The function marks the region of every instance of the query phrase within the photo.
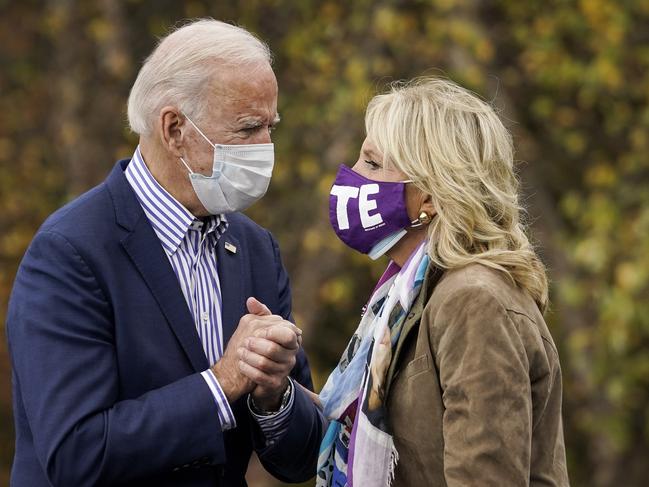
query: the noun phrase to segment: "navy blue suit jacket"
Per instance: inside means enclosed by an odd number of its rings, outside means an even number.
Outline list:
[[[266,468],[283,481],[303,481],[313,476],[323,427],[322,417],[304,392],[297,389],[290,430],[273,446],[264,447],[258,427],[250,416],[243,398],[232,405],[238,427],[222,433],[213,397],[200,373],[209,367],[191,315],[175,275],[159,241],[123,173],[129,161],[124,159],[117,164],[105,182],[53,214],[38,231],[23,259],[15,281],[8,312],[7,330],[12,361],[16,446],[11,482],[14,487],[117,485],[245,486],[244,476],[252,450],[256,449]],[[218,270],[222,289],[224,344],[230,338],[245,310],[245,299],[254,295],[275,313],[291,320],[290,284],[272,235],[241,214],[230,214],[228,231],[220,239],[217,250]],[[310,372],[303,351],[292,374],[304,386],[312,388]],[[226,241],[236,246],[236,254],[224,249]]]

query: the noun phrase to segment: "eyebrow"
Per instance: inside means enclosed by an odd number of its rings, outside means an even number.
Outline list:
[[[256,128],[262,126],[263,124],[262,120],[257,118],[252,118],[254,119],[245,119],[241,122],[244,128],[249,129]],[[280,122],[281,119],[279,114],[276,114],[276,115],[271,123],[271,125],[275,125]]]

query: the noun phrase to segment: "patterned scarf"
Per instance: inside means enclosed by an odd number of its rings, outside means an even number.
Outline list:
[[[325,414],[331,421],[320,448],[316,487],[349,487],[356,486],[388,487],[393,480],[398,456],[389,427],[384,394],[385,379],[393,353],[409,310],[420,291],[430,259],[425,253],[426,241],[412,254],[402,268],[391,261],[378,283],[372,295],[358,327],[335,370],[331,373],[320,395]]]

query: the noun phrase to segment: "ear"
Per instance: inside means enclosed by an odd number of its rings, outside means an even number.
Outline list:
[[[164,106],[159,113],[159,123],[158,130],[161,144],[175,157],[181,157],[185,154],[183,150],[184,144],[186,127],[185,118],[176,107],[170,106]]]
[[[432,201],[432,197],[429,195],[424,195],[424,196],[420,205],[418,214],[425,212],[430,215],[431,218],[438,213]]]

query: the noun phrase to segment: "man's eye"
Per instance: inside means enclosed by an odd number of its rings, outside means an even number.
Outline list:
[[[368,164],[373,170],[378,169],[382,168],[381,167],[378,163],[372,160],[365,160],[364,162]]]
[[[253,134],[265,128],[263,125],[258,125],[260,126],[248,127],[241,129],[241,131],[247,134]],[[269,133],[271,133],[275,130],[275,126],[268,126],[267,129]]]

